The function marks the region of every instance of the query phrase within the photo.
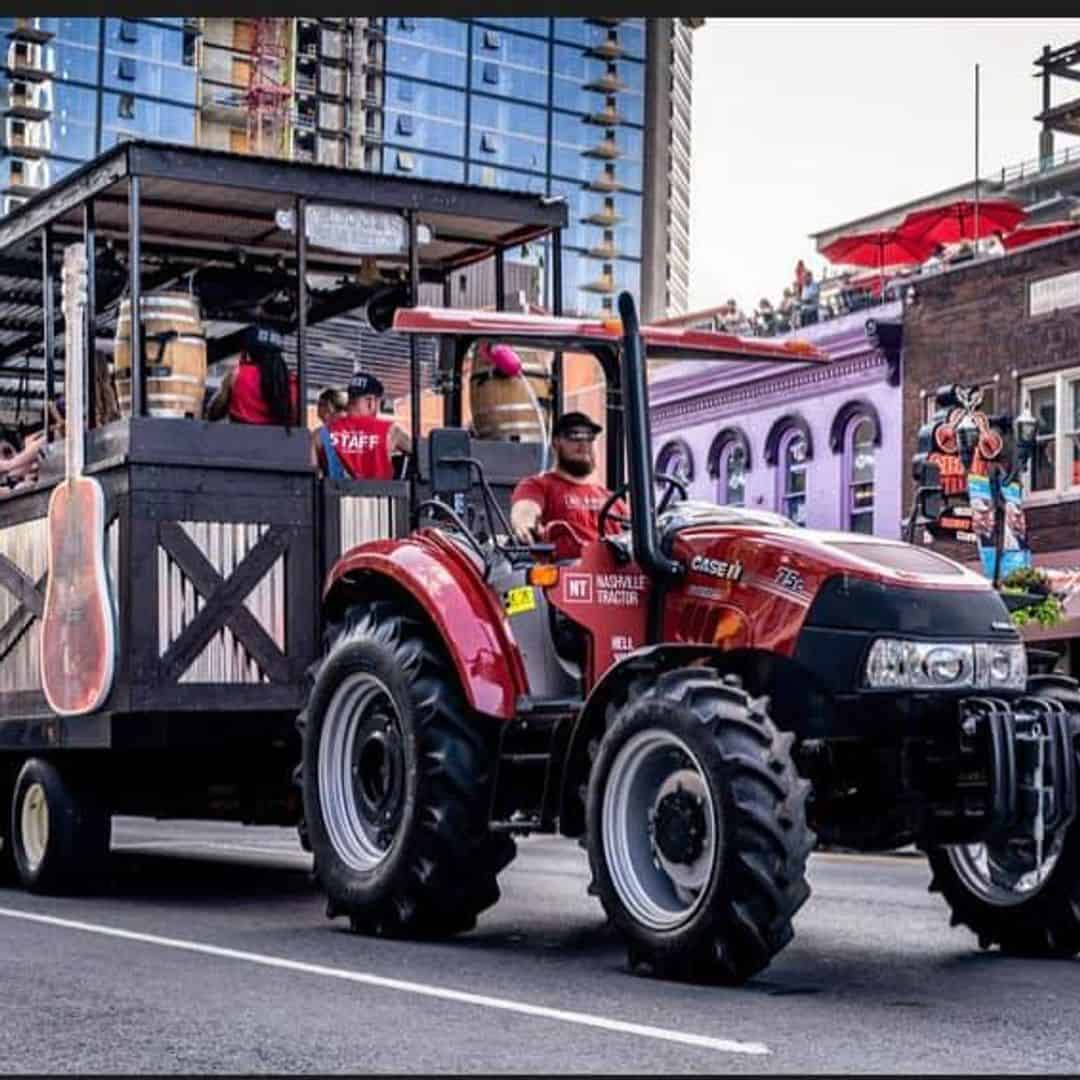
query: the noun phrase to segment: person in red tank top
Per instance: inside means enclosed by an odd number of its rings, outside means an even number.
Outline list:
[[[611,493],[605,486],[588,482],[596,467],[595,438],[602,429],[583,412],[570,412],[561,416],[553,431],[552,446],[556,455],[556,468],[521,480],[511,495],[511,528],[520,543],[530,543],[538,540],[540,526],[559,520],[566,521],[585,540],[599,539],[599,513]],[[554,539],[556,559],[574,558],[580,554],[578,545],[561,529]],[[629,511],[621,498],[613,506],[611,513],[627,516]],[[622,531],[619,523],[609,517],[606,524],[606,534]]]
[[[348,390],[348,406],[344,415],[328,419],[325,426],[330,442],[343,469],[350,477],[360,479],[390,480],[394,477],[390,454],[396,452],[408,453],[411,448],[411,440],[404,430],[391,418],[378,416],[378,410],[384,389],[379,379],[364,373],[356,373],[350,382]],[[324,446],[319,443],[317,450],[320,466],[325,473],[330,473]]]
[[[218,390],[207,405],[206,415],[209,420],[217,420],[227,416],[231,422],[258,425],[280,425],[288,427],[296,424],[299,410],[299,389],[296,375],[288,370],[281,351],[268,331],[253,326],[247,336],[239,364],[225,375]]]

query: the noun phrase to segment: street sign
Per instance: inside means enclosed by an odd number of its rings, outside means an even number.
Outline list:
[[[405,218],[400,214],[357,207],[326,204],[311,204],[305,210],[305,231],[308,242],[315,246],[354,255],[395,255],[408,253],[408,228]],[[278,210],[274,221],[281,230],[295,232],[295,215],[293,210]],[[422,244],[432,241],[432,231],[428,225],[419,224],[417,230],[418,242]]]

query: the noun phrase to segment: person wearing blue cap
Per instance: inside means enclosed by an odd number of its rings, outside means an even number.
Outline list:
[[[359,372],[353,375],[348,387],[348,405],[344,415],[327,419],[317,450],[320,468],[327,476],[382,480],[393,479],[392,452],[409,453],[412,441],[404,430],[393,418],[378,416],[379,405],[384,393],[383,385],[375,376]]]

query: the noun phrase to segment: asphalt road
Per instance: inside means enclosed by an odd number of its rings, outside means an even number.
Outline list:
[[[520,841],[518,860],[502,875],[503,897],[473,932],[449,943],[421,944],[366,939],[347,933],[345,919],[329,921],[308,873],[310,862],[288,830],[117,819],[107,895],[57,900],[0,888],[0,1072],[260,1072],[535,1073],[1060,1073],[1080,1070],[1080,962],[1037,962],[980,952],[968,932],[949,928],[944,903],[926,891],[928,872],[921,858],[817,854],[810,863],[814,894],[797,919],[795,940],[765,972],[740,989],[689,986],[628,974],[622,946],[607,928],[599,902],[587,895],[585,856],[573,842],[544,837]]]

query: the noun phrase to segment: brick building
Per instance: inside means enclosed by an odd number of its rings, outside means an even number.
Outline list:
[[[903,422],[905,462],[915,453],[918,429],[932,411],[935,388],[951,382],[983,387],[985,412],[1016,415],[1026,403],[1039,422],[1036,454],[1024,482],[1028,532],[1036,566],[1080,567],[1080,235],[1067,235],[996,258],[981,259],[920,280],[905,307],[903,327]],[[1027,631],[1030,639],[1080,639],[1080,605],[1075,600],[1067,607],[1067,621],[1052,630]],[[976,560],[973,544],[937,542],[941,550],[964,561]],[[908,508],[913,493],[910,469],[904,468],[903,503]]]

